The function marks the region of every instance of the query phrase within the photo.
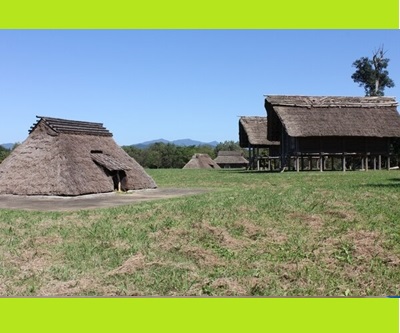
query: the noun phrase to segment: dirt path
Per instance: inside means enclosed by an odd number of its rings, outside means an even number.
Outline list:
[[[19,209],[33,211],[71,211],[87,209],[106,208],[139,203],[145,201],[162,199],[178,197],[206,193],[205,189],[189,189],[163,188],[162,189],[140,190],[129,193],[123,194],[114,193],[96,194],[73,197],[43,196],[26,196],[4,195],[0,195],[0,209]]]

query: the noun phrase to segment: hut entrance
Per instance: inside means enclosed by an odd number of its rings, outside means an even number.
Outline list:
[[[112,172],[112,177],[114,186],[114,190],[115,190],[119,191],[117,192],[126,191],[127,187],[126,189],[127,176],[125,171],[123,170],[117,170]]]
[[[100,151],[96,151],[92,150],[91,155],[92,160],[101,167],[102,167],[105,172],[108,176],[112,178],[113,186],[113,190],[121,191],[125,191],[128,189],[127,182],[127,176],[126,171],[130,170],[129,166],[113,157],[109,155],[105,154]]]

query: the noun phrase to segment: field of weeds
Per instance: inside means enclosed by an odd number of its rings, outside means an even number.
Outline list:
[[[400,294],[400,177],[399,171],[270,173],[229,170],[147,170],[160,187],[207,188],[209,192],[193,196],[147,202],[114,208],[68,212],[28,212],[13,210],[0,210],[0,296],[380,296]]]

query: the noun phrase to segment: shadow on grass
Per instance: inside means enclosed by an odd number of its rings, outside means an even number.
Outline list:
[[[272,171],[266,170],[254,170],[236,169],[222,169],[217,171],[223,173],[243,174],[267,174],[276,173],[280,173],[280,170],[270,170]]]
[[[365,184],[361,186],[363,187],[367,187],[384,188],[396,188],[400,187],[400,178],[391,178],[387,180],[392,182],[390,183],[370,184]]]

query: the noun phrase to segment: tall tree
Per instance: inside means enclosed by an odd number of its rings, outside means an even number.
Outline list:
[[[383,46],[374,51],[371,59],[367,57],[362,57],[354,62],[353,62],[352,66],[356,68],[356,70],[351,77],[354,82],[358,83],[360,87],[364,87],[366,97],[367,96],[384,96],[384,88],[391,88],[395,86],[394,81],[389,77],[389,73],[386,69],[390,60],[391,59],[385,58],[386,51],[384,51]]]

